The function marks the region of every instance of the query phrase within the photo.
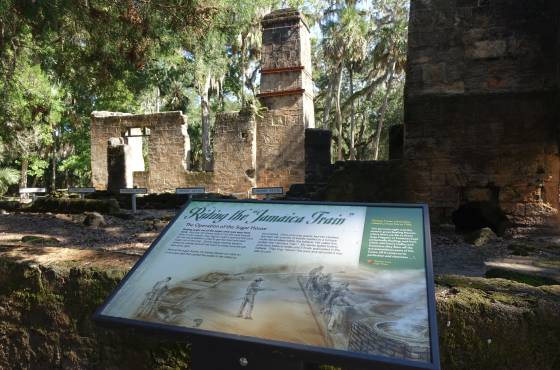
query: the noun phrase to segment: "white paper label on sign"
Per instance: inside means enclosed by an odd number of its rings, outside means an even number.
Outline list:
[[[205,192],[205,188],[203,187],[194,187],[192,188],[176,188],[176,194],[204,194]]]
[[[27,193],[46,193],[46,188],[20,188],[19,191],[20,194]]]
[[[124,189],[120,189],[120,194],[147,194],[147,189],[145,188],[122,188]]]
[[[283,194],[283,188],[281,187],[269,187],[267,188],[252,188],[252,194],[254,195],[258,195],[277,194]]]

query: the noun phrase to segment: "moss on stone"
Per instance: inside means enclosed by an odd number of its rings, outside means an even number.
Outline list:
[[[526,243],[518,242],[514,242],[509,245],[508,244],[508,248],[511,252],[511,254],[521,256],[527,256],[532,253],[537,249],[535,246]]]
[[[16,362],[20,368],[35,369],[43,368],[84,369],[116,368],[121,369],[187,369],[189,361],[189,354],[185,343],[145,335],[131,329],[108,330],[94,325],[90,317],[125,274],[125,270],[109,270],[72,268],[54,269],[21,262],[0,256],[0,331],[5,339],[3,346],[9,350],[0,353],[0,368],[10,368]]]
[[[21,242],[36,245],[56,245],[61,244],[59,240],[53,237],[44,237],[32,235],[26,235],[21,238]]]
[[[497,268],[495,268],[487,271],[485,275],[488,278],[501,278],[514,281],[525,284],[533,286],[551,285],[555,285],[560,284],[560,282],[550,278],[546,277],[528,274],[516,271],[509,270]]]
[[[106,270],[79,267],[47,268],[0,256],[0,331],[6,339],[3,346],[9,350],[0,353],[0,369],[16,362],[23,368],[34,369],[42,368],[91,369],[109,368],[128,369],[188,369],[190,362],[190,350],[187,343],[143,333],[132,329],[105,329],[93,324],[91,316],[124,276],[125,270]],[[449,275],[437,277],[437,307],[442,368],[447,370],[464,369],[499,369],[552,370],[560,367],[560,285],[536,287],[504,279],[473,278]],[[321,370],[335,370],[335,367],[322,366]]]
[[[550,289],[539,288],[503,279],[470,278],[461,276],[439,276],[437,280],[439,287],[437,306],[442,365],[443,369],[556,369],[560,366],[560,298],[559,290],[554,287]]]
[[[66,213],[98,212],[107,214],[118,213],[120,212],[119,203],[114,198],[104,199],[90,199],[68,198],[60,198],[46,197],[37,199],[31,204],[23,208],[21,210],[32,212],[43,212]]]

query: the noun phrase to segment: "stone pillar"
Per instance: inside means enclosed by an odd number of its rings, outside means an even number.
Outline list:
[[[127,184],[126,177],[126,145],[123,138],[112,138],[108,141],[107,152],[107,172],[108,176],[107,187],[108,191],[114,194],[119,194],[119,188],[125,188]]]
[[[404,125],[396,125],[390,127],[389,132],[389,160],[401,159],[403,158],[404,146]]]
[[[305,184],[323,184],[327,182],[332,171],[331,156],[331,144],[332,134],[330,130],[322,129],[307,129],[305,132]]]
[[[298,109],[300,123],[306,128],[314,128],[314,117],[313,94],[311,59],[311,50],[309,34],[309,29],[302,15],[296,9],[283,9],[272,12],[262,19],[263,44],[262,48],[261,91],[259,96],[264,105],[271,110],[285,110]]]
[[[258,96],[263,104],[269,109],[257,123],[256,141],[257,145],[256,161],[257,165],[256,178],[257,186],[281,186],[286,189],[295,183],[303,183],[305,179],[305,153],[304,144],[305,128],[314,128],[314,114],[312,90],[309,30],[301,14],[294,9],[282,9],[271,13],[264,17],[262,22],[263,42],[262,51],[261,92]]]

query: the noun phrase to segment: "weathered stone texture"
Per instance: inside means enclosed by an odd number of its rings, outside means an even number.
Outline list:
[[[407,82],[409,96],[436,93],[446,94],[479,93],[506,91],[538,91],[556,89],[555,50],[558,34],[558,3],[554,0],[520,1],[514,0],[454,1],[412,0],[409,34],[408,77]]]
[[[214,168],[214,176],[213,181],[215,185],[214,192],[225,193],[235,193],[242,192],[246,193],[249,188],[256,187],[256,165],[255,144],[256,126],[255,117],[249,112],[237,112],[233,113],[223,113],[217,116],[215,123],[214,156],[215,163]]]
[[[560,179],[557,135],[558,115],[558,52],[560,3],[553,0],[524,1],[502,0],[468,1],[464,0],[448,1],[417,0],[411,3],[405,123],[405,159],[411,162],[419,175],[413,187],[423,196],[418,199],[430,203],[438,216],[447,218],[460,204],[475,201],[497,202],[516,222],[526,222],[531,211],[558,208]]]

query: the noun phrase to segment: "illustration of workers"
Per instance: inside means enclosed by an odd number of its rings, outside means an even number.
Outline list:
[[[263,279],[261,276],[252,281],[249,285],[243,298],[237,317],[242,317],[245,319],[252,319],[252,314],[254,306],[255,297],[258,292],[264,290],[261,286]]]
[[[327,274],[321,274],[317,282],[315,292],[315,297],[323,304],[329,295],[332,289],[332,280],[333,276],[331,272]]]
[[[344,282],[334,286],[331,290],[329,295],[326,299],[323,307],[321,311],[323,313],[327,316],[331,314],[333,303],[335,299],[341,296],[346,296],[349,292],[349,282]]]
[[[163,280],[156,282],[153,286],[151,290],[147,293],[145,298],[140,307],[138,315],[141,316],[150,316],[156,313],[158,303],[163,294],[169,290],[168,285],[169,281],[173,278],[168,277]]]
[[[314,268],[310,271],[308,275],[308,279],[305,286],[306,290],[308,290],[312,288],[315,284],[317,279],[320,275],[324,267],[323,266],[319,266],[315,268]]]
[[[328,323],[327,328],[329,332],[339,331],[343,324],[347,311],[351,308],[352,304],[343,294],[334,299],[332,303],[331,314]]]

